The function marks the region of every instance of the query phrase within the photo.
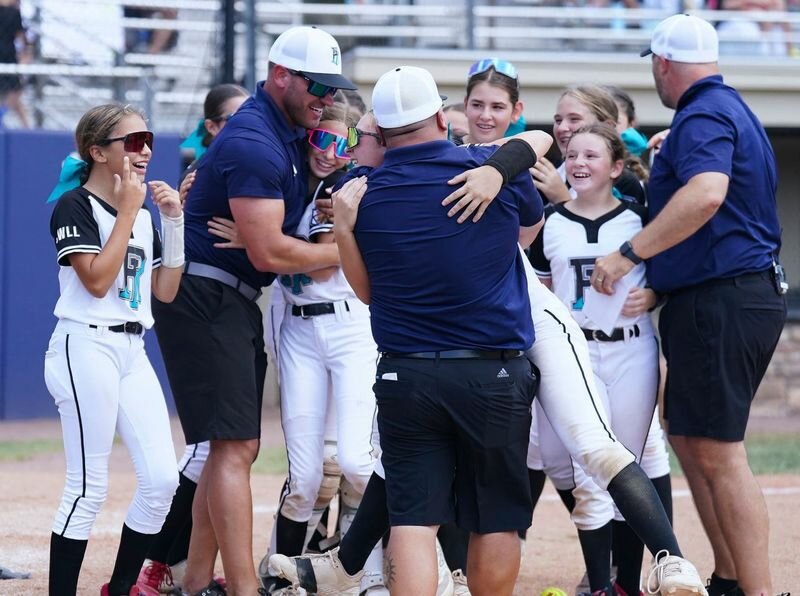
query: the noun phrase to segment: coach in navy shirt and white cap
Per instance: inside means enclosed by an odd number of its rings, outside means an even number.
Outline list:
[[[749,467],[743,442],[751,403],[780,336],[786,316],[782,270],[778,264],[780,233],[776,201],[777,174],[774,154],[762,125],[735,90],[724,83],[718,67],[718,37],[712,25],[699,18],[679,13],[663,21],[655,28],[649,48],[641,56],[652,55],[652,72],[662,104],[676,110],[670,132],[654,162],[648,188],[651,223],[616,252],[598,260],[591,281],[594,287],[610,295],[614,282],[645,258],[652,288],[668,297],[660,318],[660,330],[668,366],[664,411],[671,443],[683,467],[715,555],[715,568],[709,586],[709,596],[728,594],[773,595],[768,558],[768,518],[764,499]]]
[[[474,593],[511,594],[519,565],[518,529],[530,526],[532,509],[526,466],[527,444],[536,379],[523,352],[534,340],[527,286],[517,236],[529,233],[542,218],[542,202],[526,170],[507,183],[479,222],[458,224],[441,202],[453,190],[446,182],[465,170],[481,166],[497,147],[457,147],[447,140],[447,123],[435,82],[426,70],[403,65],[384,74],[375,85],[372,99],[376,121],[387,148],[384,164],[369,175],[367,191],[359,207],[356,222],[337,219],[337,237],[344,269],[358,295],[369,302],[374,336],[382,355],[374,388],[379,408],[378,417],[391,527],[390,590],[404,594],[435,594],[437,581],[435,541],[437,526],[454,520],[471,533],[468,582]]]
[[[268,77],[233,116],[201,160],[185,208],[186,266],[178,296],[172,304],[157,305],[155,326],[187,443],[210,441],[210,452],[194,499],[192,543],[183,588],[187,593],[225,594],[212,580],[217,541],[230,594],[255,595],[260,587],[253,567],[250,468],[258,452],[263,384],[266,369],[261,312],[255,302],[262,286],[268,286],[279,273],[303,273],[339,264],[337,246],[303,242],[291,237],[303,212],[307,186],[305,131],[318,125],[324,107],[332,105],[337,88],[355,88],[342,74],[339,45],[331,35],[315,27],[294,27],[281,34],[270,48]],[[218,239],[208,233],[207,223],[214,215],[235,219],[245,250],[223,250],[213,247]]]

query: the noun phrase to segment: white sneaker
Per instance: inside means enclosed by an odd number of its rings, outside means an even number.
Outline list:
[[[467,582],[467,578],[460,569],[459,569],[452,572],[452,575],[454,586],[453,596],[470,596]]]
[[[390,596],[389,590],[385,587],[383,575],[381,573],[369,572],[365,572],[360,582],[360,592],[355,593],[359,596]]]
[[[657,553],[646,584],[648,594],[666,596],[691,596],[695,595],[708,596],[707,592],[694,565],[683,558],[671,555],[667,550],[662,550]]]
[[[293,557],[277,554],[271,556],[269,560],[269,566],[278,576],[288,580],[293,584],[319,596],[333,596],[340,595],[354,588],[358,589],[364,570],[350,576],[344,569],[338,557],[339,547],[322,554]]]
[[[454,592],[454,584],[453,577],[446,561],[438,539],[436,540],[437,570],[438,574],[437,589],[436,596],[452,596]]]

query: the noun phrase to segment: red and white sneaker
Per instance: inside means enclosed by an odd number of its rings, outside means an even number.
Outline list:
[[[161,593],[169,593],[173,591],[175,587],[172,572],[169,566],[164,563],[146,560],[137,579],[137,585],[150,587]]]

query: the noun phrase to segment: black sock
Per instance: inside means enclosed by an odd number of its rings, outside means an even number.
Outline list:
[[[173,541],[165,561],[170,567],[188,559],[188,554],[191,535],[193,525],[190,517],[179,531]]]
[[[529,481],[533,507],[535,509],[543,491],[547,477],[543,470],[537,470],[528,468]]]
[[[644,546],[641,540],[625,521],[613,521],[613,560],[617,567],[617,584],[629,595],[639,594],[640,578]]]
[[[671,555],[682,556],[678,543],[666,514],[652,483],[635,462],[628,465],[614,477],[608,486],[608,491],[620,512],[634,531],[654,556],[661,550],[666,549]]]
[[[385,480],[373,473],[370,478],[352,524],[349,530],[342,539],[339,552],[339,557],[345,571],[351,575],[356,573],[362,569],[373,548],[388,530],[390,526],[389,522]]]
[[[593,530],[578,530],[578,535],[589,581],[592,592],[611,589],[610,572],[611,549],[612,539],[612,527],[610,522],[600,528]]]
[[[738,583],[736,579],[729,579],[723,578],[713,573],[712,574],[708,586],[708,592],[709,596],[726,596],[727,592],[735,590],[738,586]]]
[[[303,551],[308,523],[293,521],[278,513],[276,521],[276,552],[290,557],[300,555]],[[280,578],[275,579],[275,589],[285,588],[291,585],[291,581]]]
[[[575,507],[576,503],[575,498],[573,495],[572,490],[556,490],[563,503],[569,512],[572,513]]]
[[[665,475],[657,478],[652,478],[651,481],[654,486],[664,508],[671,525],[673,522],[673,509],[672,498],[671,477],[669,473]]]
[[[135,584],[145,558],[155,536],[154,534],[145,534],[134,531],[124,524],[122,530],[121,537],[114,568],[109,585],[109,596],[127,595],[131,588]]]
[[[290,557],[300,555],[303,551],[308,523],[293,521],[278,513],[276,523],[276,552]]]
[[[470,536],[469,532],[458,527],[455,523],[451,522],[440,526],[437,536],[441,545],[444,556],[448,566],[452,571],[460,569],[465,575],[467,570],[467,564],[468,548]]]
[[[174,542],[186,525],[187,520],[191,520],[193,498],[197,488],[197,484],[182,474],[179,474],[179,484],[171,503],[170,509],[161,530],[156,536],[146,558],[162,563],[167,563],[168,554],[173,546]],[[186,548],[188,553],[188,542]]]
[[[71,539],[52,533],[50,542],[49,591],[49,596],[70,596],[76,594],[78,580],[88,541]]]

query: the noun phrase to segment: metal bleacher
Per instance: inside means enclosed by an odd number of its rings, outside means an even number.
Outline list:
[[[201,113],[203,99],[209,86],[217,81],[222,50],[223,0],[26,0],[23,4],[30,37],[36,40],[36,58],[32,64],[0,65],[0,72],[19,72],[28,78],[25,98],[40,128],[71,129],[88,106],[112,99],[140,104],[149,114],[156,130],[187,133]],[[255,32],[255,74],[263,76],[266,71],[266,52],[272,40],[290,25],[318,24],[337,37],[344,52],[358,47],[358,54],[393,50],[406,61],[437,54],[507,52],[514,55],[548,54],[567,63],[591,59],[599,54],[627,53],[646,44],[652,25],[672,12],[658,8],[625,9],[617,6],[582,6],[587,0],[337,0],[327,2],[253,1],[255,19],[247,19],[247,0],[234,2],[237,16],[235,73],[241,79],[247,69],[246,34],[250,28]],[[722,44],[740,58],[790,64],[792,73],[800,62],[795,56],[800,45],[800,12],[754,12],[694,11],[709,20],[743,23],[750,28],[719,29]],[[151,54],[137,50],[125,52],[124,30],[172,29],[178,32],[177,45],[165,53]],[[127,18],[122,15],[124,7],[177,9],[177,19]],[[777,30],[778,39],[764,51],[764,30]]]

